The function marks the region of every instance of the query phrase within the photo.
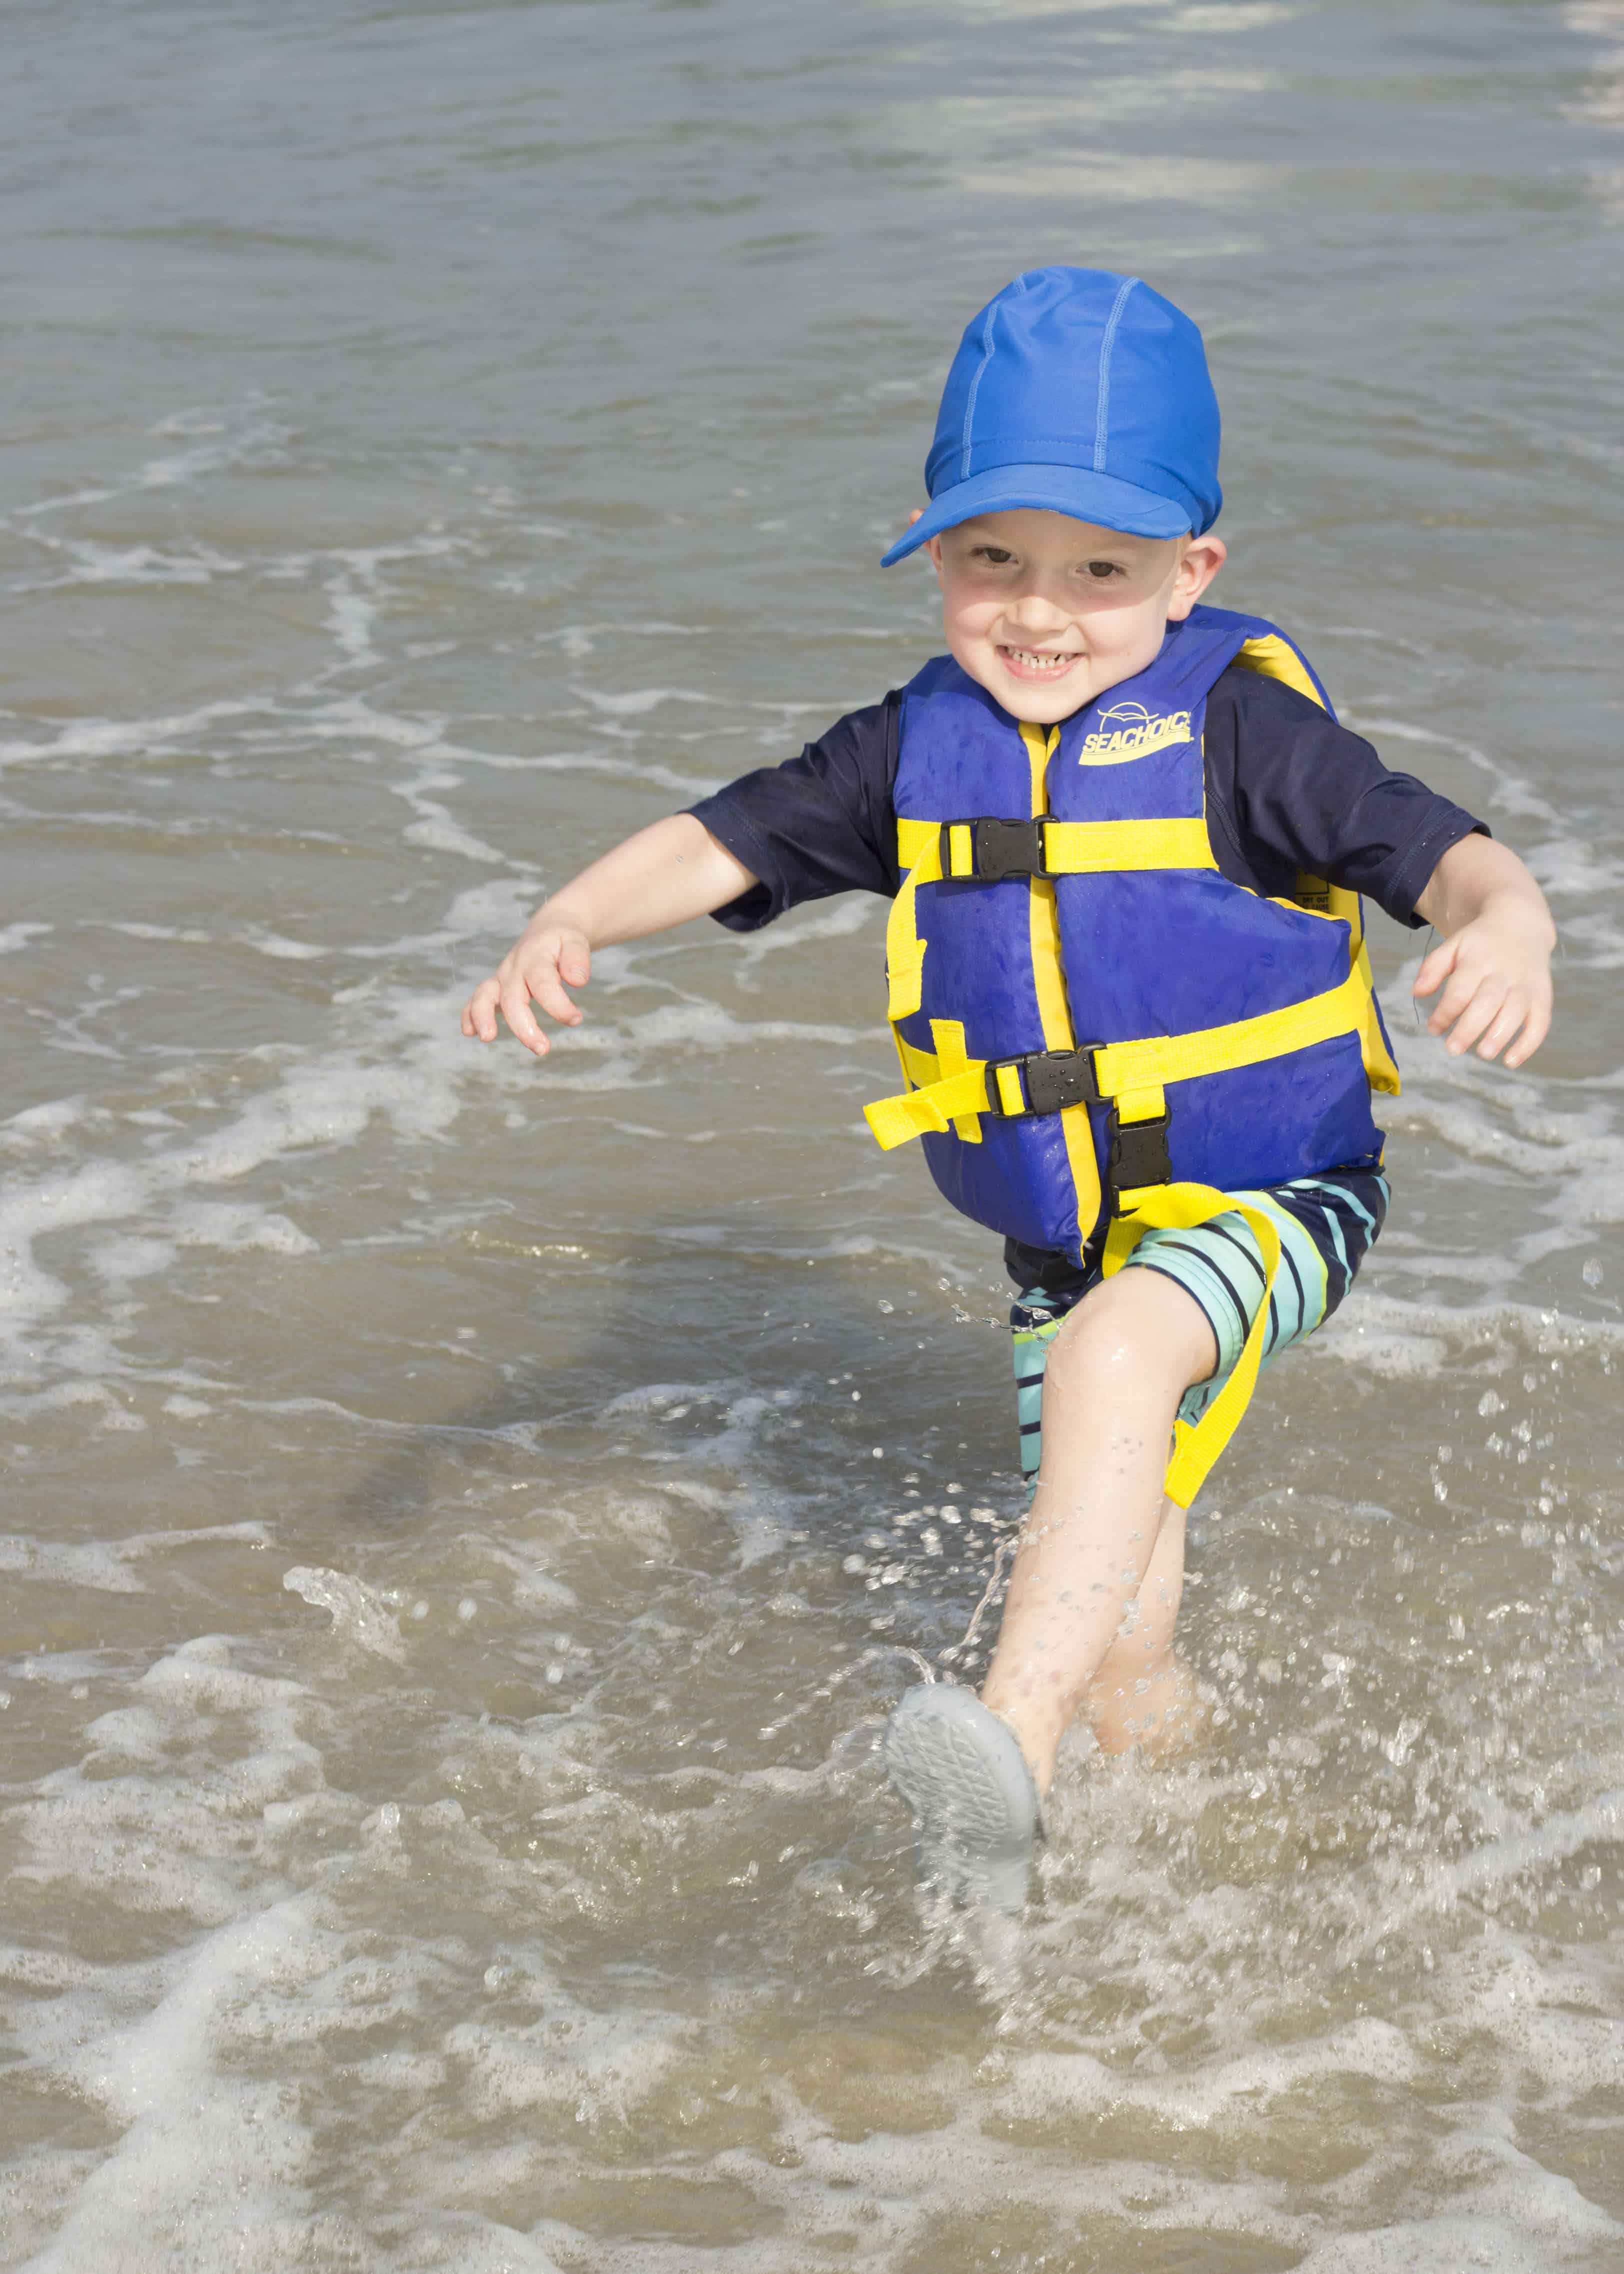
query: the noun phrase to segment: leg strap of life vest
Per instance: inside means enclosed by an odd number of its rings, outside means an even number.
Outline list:
[[[1169,1084],[1261,1063],[1346,1034],[1363,1033],[1370,990],[1365,974],[1356,968],[1339,986],[1282,1009],[1187,1035],[1086,1046],[1071,1053],[1031,1053],[1025,1058],[988,1061],[970,1058],[944,1078],[937,1056],[898,1039],[898,1047],[912,1090],[868,1104],[864,1116],[878,1144],[888,1150],[928,1133],[943,1133],[953,1121],[986,1113],[1011,1118],[1059,1110],[1064,1103],[1128,1100],[1153,1094]],[[1076,1069],[1058,1067],[1050,1080],[1046,1062],[1059,1057],[1085,1063]],[[1050,1092],[1069,1080],[1078,1095],[1052,1101]],[[1147,1118],[1129,1104],[1121,1118],[1129,1124]]]
[[[1176,1420],[1174,1448],[1163,1489],[1178,1507],[1187,1508],[1233,1434],[1251,1400],[1258,1377],[1281,1252],[1278,1229],[1266,1213],[1238,1198],[1197,1183],[1174,1183],[1119,1196],[1122,1208],[1132,1210],[1116,1216],[1108,1232],[1101,1269],[1108,1278],[1122,1268],[1144,1234],[1153,1229],[1190,1230],[1229,1212],[1244,1217],[1257,1240],[1267,1278],[1250,1329],[1229,1379],[1196,1424]]]
[[[918,934],[916,894],[921,885],[945,881],[995,881],[1011,877],[1056,877],[1067,875],[1165,869],[1216,869],[1204,819],[1184,818],[1073,823],[1040,817],[1019,821],[989,817],[955,821],[898,820],[898,861],[905,873],[887,923],[888,1014],[893,1022],[920,1009],[925,941]]]

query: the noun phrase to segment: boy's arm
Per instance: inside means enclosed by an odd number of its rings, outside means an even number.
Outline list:
[[[1317,704],[1290,689],[1232,665],[1209,696],[1203,751],[1214,846],[1222,873],[1250,889],[1289,898],[1294,873],[1307,873],[1370,896],[1399,922],[1434,924],[1447,937],[1424,960],[1414,986],[1417,997],[1444,990],[1428,1023],[1455,1056],[1477,1044],[1479,1055],[1517,1068],[1531,1056],[1549,1030],[1552,995],[1549,962],[1556,935],[1542,894],[1521,860],[1487,836],[1471,815],[1412,777],[1387,769],[1369,743],[1335,722]]]
[[[1447,1035],[1446,1050],[1461,1055],[1476,1043],[1478,1057],[1490,1061],[1504,1051],[1506,1066],[1517,1068],[1534,1054],[1550,1029],[1553,994],[1550,964],[1557,934],[1543,894],[1523,863],[1507,847],[1479,834],[1459,840],[1441,856],[1415,904],[1417,914],[1446,936],[1423,960],[1412,990],[1417,998],[1444,989],[1428,1020],[1429,1032]]]
[[[462,1014],[462,1032],[487,1043],[498,1035],[498,1008],[517,1039],[539,1058],[552,1047],[530,1008],[532,999],[553,1020],[569,1027],[581,1023],[583,1013],[565,990],[589,982],[592,950],[651,934],[720,908],[754,887],[757,879],[692,815],[680,814],[658,821],[604,855],[545,902],[494,973],[476,988]]]

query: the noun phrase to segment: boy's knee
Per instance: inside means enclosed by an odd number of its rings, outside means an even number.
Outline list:
[[[1178,1393],[1213,1374],[1218,1355],[1212,1329],[1201,1307],[1184,1288],[1159,1272],[1128,1268],[1090,1290],[1070,1312],[1049,1349],[1047,1373],[1058,1384],[1103,1379],[1161,1379],[1176,1383]]]

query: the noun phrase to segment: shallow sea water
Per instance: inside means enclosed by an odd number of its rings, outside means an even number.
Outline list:
[[[22,4],[7,11],[4,588],[0,1441],[9,1451],[0,1702],[0,2265],[45,2274],[291,2270],[1226,2274],[1624,2269],[1624,1507],[1619,1419],[1624,1206],[1616,687],[1624,8],[1609,0],[670,4]],[[1038,1901],[1008,1936],[921,1911],[875,1746],[901,1688],[962,1639],[1019,1513],[997,1254],[862,1130],[861,1103],[889,1087],[878,902],[832,901],[743,945],[708,925],[600,957],[587,1023],[547,1065],[460,1040],[457,1008],[542,892],[615,839],[902,681],[934,644],[927,573],[874,565],[914,498],[938,381],[965,316],[1019,267],[1056,257],[1141,270],[1204,322],[1227,415],[1226,599],[1290,623],[1360,731],[1488,818],[1547,883],[1566,937],[1556,1035],[1520,1075],[1445,1061],[1405,1005],[1421,937],[1372,922],[1407,1089],[1391,1113],[1392,1225],[1339,1319],[1274,1374],[1192,1519],[1187,1646],[1221,1706],[1210,1742],[1160,1769],[1064,1759]]]

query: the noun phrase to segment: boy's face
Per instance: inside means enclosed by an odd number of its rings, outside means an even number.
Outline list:
[[[1227,548],[1214,537],[1157,539],[1124,535],[1049,510],[1024,509],[992,514],[955,526],[928,543],[943,592],[944,634],[954,659],[1014,718],[1049,726],[1070,717],[1106,689],[1144,670],[1161,649],[1167,621],[1184,619],[1222,566]]]

